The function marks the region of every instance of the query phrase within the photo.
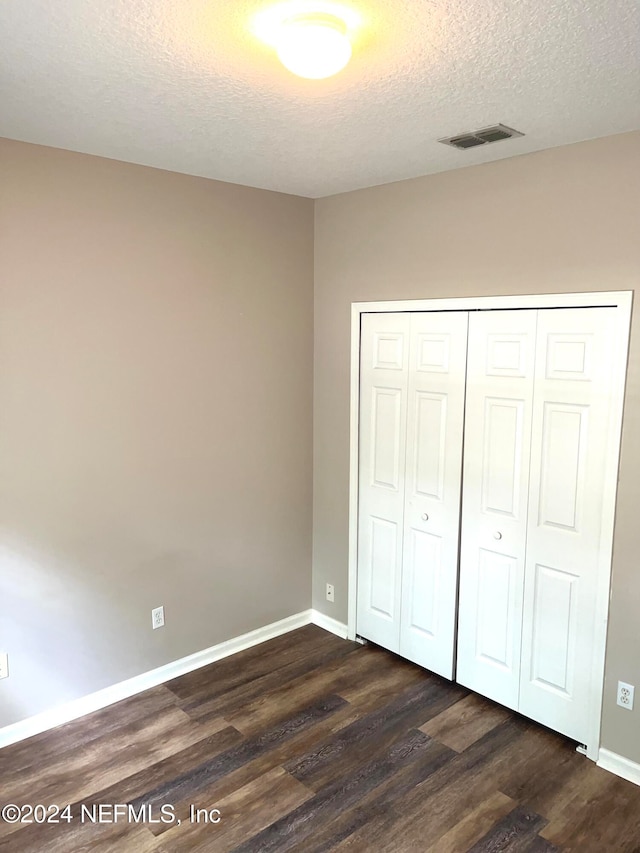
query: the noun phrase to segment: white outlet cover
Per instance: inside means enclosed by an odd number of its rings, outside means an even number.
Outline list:
[[[7,678],[9,674],[8,667],[8,653],[0,653],[0,679]]]
[[[632,710],[634,702],[634,691],[635,689],[633,685],[620,681],[618,682],[617,699],[617,704],[622,707],[628,710]]]
[[[164,608],[165,607],[161,606],[152,610],[152,627],[154,630],[158,628],[163,627],[165,623],[164,614]]]

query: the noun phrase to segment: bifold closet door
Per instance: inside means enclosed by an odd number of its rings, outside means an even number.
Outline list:
[[[467,326],[467,312],[428,312],[422,313],[362,315],[361,341],[357,633],[446,677],[452,678],[455,637],[458,541]]]
[[[465,418],[457,669],[457,680],[462,684],[512,709],[518,708],[527,523],[528,489],[536,339],[537,310],[509,310],[471,313],[469,328],[466,407]]]
[[[427,312],[411,314],[406,455],[404,538],[401,609],[400,653],[405,657],[449,679],[453,678],[454,664],[462,454],[468,313],[464,312]]]
[[[538,321],[526,571],[524,594],[520,712],[578,741],[589,741],[589,714],[595,704],[592,686],[593,643],[597,600],[607,592],[599,589],[599,567],[609,560],[608,542],[602,542],[602,516],[607,450],[610,437],[610,392],[613,364],[610,354],[617,346],[614,334],[615,308],[582,308],[538,311]]]
[[[357,613],[357,633],[396,653],[400,651],[400,613],[403,546],[404,492],[410,313],[381,314],[363,314],[361,332],[358,554]]]
[[[462,514],[457,679],[464,685],[581,742],[587,742],[594,701],[592,682],[593,640],[598,599],[603,595],[601,565],[608,560],[609,543],[602,540],[602,514],[607,452],[611,438],[609,389],[612,383],[615,308],[582,308],[488,312],[470,316]]]

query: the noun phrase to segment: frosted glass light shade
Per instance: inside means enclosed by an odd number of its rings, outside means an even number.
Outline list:
[[[346,66],[352,56],[352,47],[343,22],[329,15],[317,15],[311,16],[297,15],[284,22],[278,36],[277,51],[279,59],[286,68],[298,76],[309,79],[321,79],[335,75]]]

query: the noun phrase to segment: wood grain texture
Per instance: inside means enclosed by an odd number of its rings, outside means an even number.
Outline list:
[[[515,806],[514,801],[500,792],[496,792],[486,799],[477,808],[470,812],[450,830],[443,835],[424,852],[426,853],[456,853],[461,850],[468,850],[482,837]]]
[[[547,824],[546,819],[517,805],[513,810],[506,815],[475,844],[470,849],[469,853],[497,853],[501,851],[512,853],[525,853],[538,836],[538,832]]]
[[[72,823],[53,825],[0,824],[0,853],[232,853],[348,853],[491,853],[495,851],[546,853],[561,851],[636,853],[640,850],[640,788],[610,775],[575,752],[575,744],[378,648],[342,640],[309,625],[44,734],[0,751],[0,803],[71,805]],[[93,823],[81,820],[82,809],[118,803],[144,813],[145,820]],[[220,823],[191,821],[192,808],[220,811]],[[173,806],[174,822],[157,820],[163,804]]]
[[[509,711],[474,694],[470,694],[459,701],[443,712],[423,725],[420,729],[427,734],[436,738],[456,751],[460,753],[497,725],[507,719],[509,715]]]

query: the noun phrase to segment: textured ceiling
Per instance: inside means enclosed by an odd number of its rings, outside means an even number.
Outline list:
[[[3,0],[0,4],[0,135],[216,179],[314,197],[488,161],[581,140],[640,128],[640,1],[631,0],[343,0],[363,16],[351,63],[341,75],[325,81],[303,81],[283,70],[272,51],[251,33],[251,17],[271,3],[258,0]],[[436,143],[438,138],[500,122],[525,132],[525,137],[463,152]]]

